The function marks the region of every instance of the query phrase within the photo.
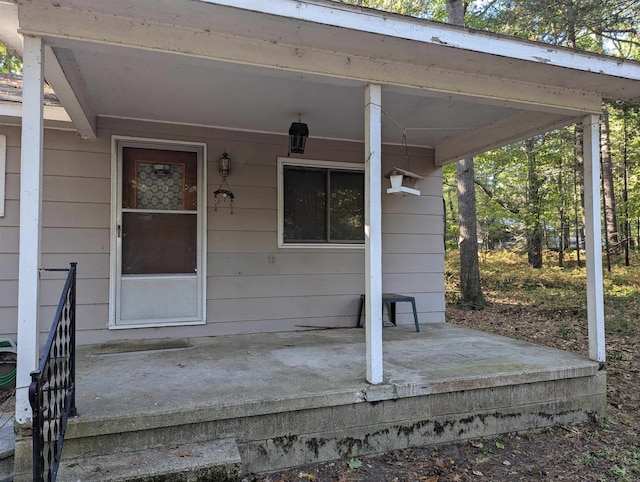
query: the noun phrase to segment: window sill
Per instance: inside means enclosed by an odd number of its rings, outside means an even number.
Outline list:
[[[286,249],[290,248],[297,249],[365,249],[365,243],[360,244],[352,243],[343,244],[335,243],[320,243],[316,244],[312,243],[279,243],[277,248]]]

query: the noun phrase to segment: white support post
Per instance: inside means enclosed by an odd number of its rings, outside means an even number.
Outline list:
[[[43,139],[43,44],[41,38],[25,36],[23,55],[23,105],[21,150],[19,255],[18,310],[17,343],[18,349],[16,385],[16,423],[21,424],[30,424],[32,420],[31,410],[28,398],[28,389],[31,381],[30,372],[37,368],[39,347],[38,342],[39,280],[41,225]]]
[[[367,85],[365,92],[365,269],[366,319],[365,323],[366,337],[366,380],[373,384],[382,383],[383,379],[382,320],[382,247],[381,224],[381,185],[382,181],[381,162],[381,150],[382,146],[381,133],[382,112],[381,105],[381,85]]]
[[[583,121],[584,135],[583,139],[585,208],[586,259],[588,327],[589,347],[589,354],[590,358],[603,364],[606,360],[605,345],[605,337],[602,256],[600,193],[600,170],[599,117],[595,115],[588,115]]]

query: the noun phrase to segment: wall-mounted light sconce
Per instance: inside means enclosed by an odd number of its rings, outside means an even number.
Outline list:
[[[298,122],[293,122],[289,129],[289,154],[296,153],[303,154],[305,149],[306,140],[309,135],[309,130],[307,124],[300,122],[300,117]]]
[[[231,160],[228,156],[228,152],[227,154],[226,150],[218,160],[219,164],[219,174],[224,178],[225,178],[229,175],[231,168],[230,164]]]
[[[223,178],[219,187],[214,193],[214,210],[217,211],[219,200],[229,203],[230,213],[233,214],[233,207],[234,195],[230,189],[226,179],[231,171],[231,160],[225,149],[221,157],[218,158],[219,168],[219,175]]]

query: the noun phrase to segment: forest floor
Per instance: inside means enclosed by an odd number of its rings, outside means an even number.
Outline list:
[[[277,473],[246,477],[244,482],[299,482],[303,481],[376,482],[525,481],[553,480],[576,481],[640,481],[640,256],[633,256],[630,267],[625,267],[620,259],[614,260],[611,272],[604,271],[607,362],[608,404],[606,418],[574,426],[558,426],[540,431],[510,434],[488,439],[466,441],[452,444],[411,448],[371,457],[354,458],[313,465]],[[447,322],[579,353],[587,353],[585,269],[576,267],[575,261],[568,261],[563,269],[552,265],[556,261],[549,252],[543,270],[533,270],[526,265],[526,256],[505,251],[483,254],[480,267],[484,292],[490,305],[483,311],[461,311],[454,306],[458,272],[457,251],[447,253],[446,276],[448,293],[453,294],[447,307]]]

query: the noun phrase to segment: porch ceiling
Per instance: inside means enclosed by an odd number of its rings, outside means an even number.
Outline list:
[[[286,134],[290,124],[300,116],[309,126],[312,137],[354,140],[363,140],[365,82],[221,61],[113,46],[107,47],[66,40],[51,40],[57,57],[72,56],[82,77],[91,107],[98,116],[119,117],[282,134]],[[434,146],[462,130],[471,130],[515,114],[517,110],[504,106],[475,104],[451,95],[444,96],[428,91],[396,86],[385,86],[383,90],[383,141],[388,144],[401,142],[402,129],[398,124],[409,128],[408,139],[412,145]]]
[[[601,97],[640,99],[640,66],[471,31],[323,1],[253,1],[122,0],[107,2],[95,0],[36,0],[18,5],[21,32],[43,37],[47,46],[46,75],[83,137],[94,136],[97,116],[128,118],[283,134],[299,114],[309,126],[311,137],[362,141],[364,137],[364,88],[368,82],[383,84],[383,143],[399,143],[405,126],[409,144],[435,148],[437,163],[448,162],[580,120],[584,114],[599,112]]]

